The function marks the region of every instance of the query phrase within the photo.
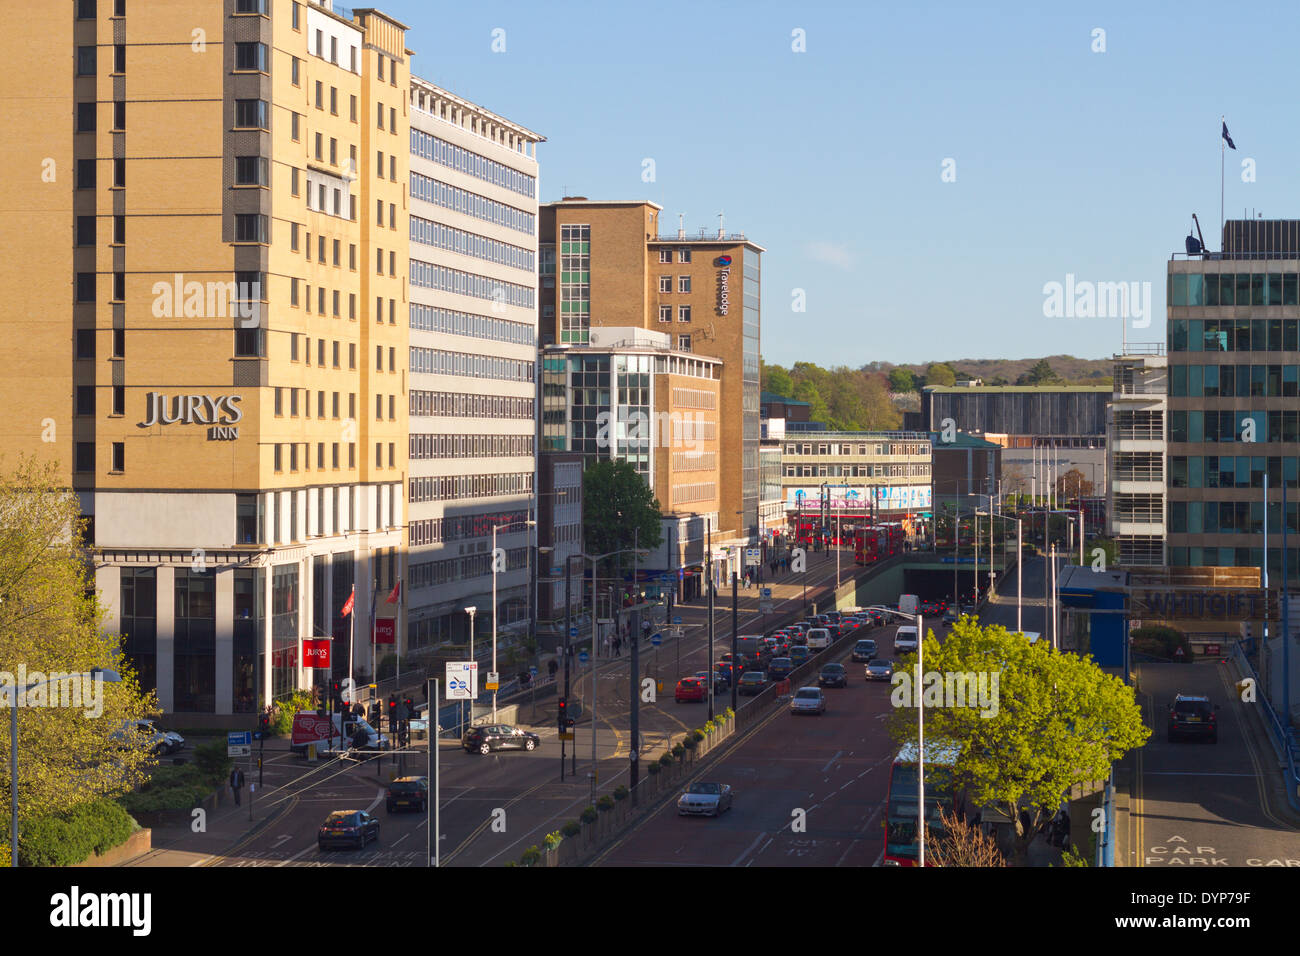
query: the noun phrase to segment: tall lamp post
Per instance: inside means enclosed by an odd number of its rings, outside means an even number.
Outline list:
[[[493,526],[492,535],[492,673],[496,674],[499,682],[499,676],[497,662],[498,628],[497,577],[496,542],[498,530],[519,525],[536,527],[536,521],[530,519],[523,521],[511,522]],[[492,717],[494,724],[497,719],[497,688],[492,690]]]
[[[40,687],[73,679],[99,681],[106,683],[119,683],[123,680],[118,673],[110,669],[93,668],[88,672],[40,681],[21,687],[16,684],[12,685],[9,703],[10,711],[10,781],[11,803],[10,846],[10,867],[19,866],[18,842],[19,838],[19,810],[18,729],[18,708],[29,692]]]
[[[470,625],[469,636],[469,657],[471,662],[475,661],[474,652],[474,625],[477,606],[467,606],[463,609],[469,616]],[[474,700],[471,698],[469,709],[469,723],[472,723],[474,716],[473,712]],[[462,704],[462,736],[468,725],[464,719]]]

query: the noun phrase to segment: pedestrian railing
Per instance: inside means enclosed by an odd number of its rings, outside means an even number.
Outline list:
[[[1238,639],[1233,642],[1233,655],[1240,670],[1255,682],[1256,702],[1261,706],[1275,749],[1285,762],[1287,768],[1284,772],[1285,786],[1288,802],[1295,811],[1300,812],[1300,775],[1297,771],[1297,743],[1292,729],[1284,725],[1282,721],[1263,693],[1258,675],[1246,655],[1243,640]]]

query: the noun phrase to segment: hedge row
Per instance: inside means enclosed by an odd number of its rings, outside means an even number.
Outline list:
[[[32,820],[21,828],[19,840],[19,861],[22,866],[68,866],[80,863],[95,853],[103,854],[126,841],[135,829],[135,824],[126,811],[113,800],[99,799],[76,806],[67,812]]]

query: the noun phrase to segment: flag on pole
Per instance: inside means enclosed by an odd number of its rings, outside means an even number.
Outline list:
[[[354,585],[348,599],[342,607],[340,616],[345,617],[352,614],[354,608],[355,590],[355,585]]]
[[[400,603],[401,581],[399,578],[386,600],[387,605],[388,604]]]
[[[1228,147],[1235,150],[1236,148],[1232,139],[1226,126],[1226,121],[1222,121],[1222,138],[1226,143]]]

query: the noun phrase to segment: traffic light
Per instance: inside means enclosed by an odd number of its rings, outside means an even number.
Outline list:
[[[408,696],[404,698],[403,704],[408,718],[414,713],[414,706],[412,698]]]
[[[558,699],[558,727],[562,732],[567,726],[567,698],[561,695]]]
[[[395,695],[390,694],[387,704],[389,724],[390,724],[390,732],[395,733],[397,728],[397,703]]]
[[[331,700],[341,707],[342,699],[342,687],[341,680],[337,679],[333,679],[330,684],[331,694]]]
[[[258,723],[259,731],[265,734],[269,729],[269,715],[264,712],[259,714]]]

